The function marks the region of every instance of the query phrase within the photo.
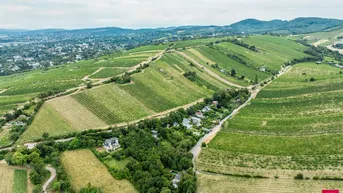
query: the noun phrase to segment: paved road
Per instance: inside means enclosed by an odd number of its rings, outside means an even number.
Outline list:
[[[56,170],[50,166],[48,165],[44,168],[47,169],[49,172],[50,170],[51,175],[49,179],[46,181],[42,187],[42,191],[45,193],[47,193],[47,189],[50,184],[56,177]]]
[[[205,71],[211,76],[220,81],[226,84],[234,87],[243,88],[243,87],[237,84],[231,82],[223,78],[209,69],[202,65],[186,54],[182,52],[176,51],[175,52],[180,55],[186,59],[199,67]]]

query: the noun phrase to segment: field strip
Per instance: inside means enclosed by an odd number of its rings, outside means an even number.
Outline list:
[[[329,41],[325,39],[323,39],[318,41],[314,43],[313,42],[313,46],[318,47],[318,46],[327,42]]]
[[[3,89],[5,90],[1,90],[0,93],[1,94],[7,91],[9,89]]]
[[[104,67],[100,67],[100,68],[91,74],[88,75],[81,79],[85,81],[89,79],[89,77],[99,72],[104,69]]]
[[[211,76],[216,79],[226,84],[234,87],[243,88],[243,87],[237,84],[231,82],[221,77],[209,69],[205,67],[186,54],[182,52],[176,51],[176,53],[180,55],[186,59],[186,60],[190,61],[205,71]]]

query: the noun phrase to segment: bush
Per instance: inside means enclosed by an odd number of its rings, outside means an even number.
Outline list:
[[[303,174],[300,173],[298,174],[293,178],[299,180],[303,180],[304,178]]]

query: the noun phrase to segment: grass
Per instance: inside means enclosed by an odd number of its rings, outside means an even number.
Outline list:
[[[320,192],[324,189],[338,189],[342,190],[343,187],[340,181],[303,180],[285,179],[263,179],[235,177],[229,176],[217,175],[203,174],[198,174],[197,188],[197,192],[201,193],[209,193],[213,192],[220,193],[274,193],[299,192]]]
[[[13,193],[27,193],[27,187],[28,177],[27,172],[26,170],[22,170],[16,169],[14,172],[14,180],[13,189]]]
[[[129,69],[127,68],[105,68],[101,70],[95,74],[89,77],[89,78],[94,79],[98,79],[111,77],[119,75],[127,71]]]
[[[11,144],[10,135],[10,130],[8,129],[0,129],[0,147],[2,147],[7,146]]]
[[[113,159],[109,160],[105,160],[104,163],[111,168],[115,168],[116,169],[121,170],[125,168],[127,163],[132,159],[129,158],[125,158],[127,159],[119,160]]]
[[[343,29],[339,29],[337,30],[333,30],[321,32],[312,33],[308,34],[304,34],[295,36],[295,39],[303,39],[306,37],[309,43],[314,43],[319,41],[320,40],[328,40],[328,42],[320,45],[323,46],[327,46],[334,43],[334,42],[339,41],[337,38],[337,36],[343,35]]]
[[[217,172],[225,171],[226,173],[232,171],[236,167],[245,168],[246,172],[252,170],[257,171],[261,169],[272,170],[297,170],[314,171],[320,173],[327,171],[341,171],[343,166],[339,160],[343,158],[342,135],[343,112],[342,83],[343,77],[339,69],[325,64],[319,65],[312,63],[302,63],[294,66],[291,70],[274,81],[260,92],[250,105],[243,109],[232,119],[226,122],[219,134],[215,137],[201,154],[197,165],[203,170],[213,170]],[[316,79],[312,82],[308,80],[312,77]],[[341,176],[341,172],[335,174]]]
[[[126,180],[118,180],[114,179],[108,171],[106,167],[100,162],[90,150],[77,150],[75,151],[68,151],[63,153],[61,157],[62,164],[66,171],[69,179],[73,188],[77,191],[84,187],[86,187],[88,183],[91,183],[93,186],[102,188],[105,193],[137,192],[133,186]]]
[[[224,39],[226,38],[207,38],[205,39],[198,39],[182,41],[175,42],[175,45],[172,47],[176,49],[190,47],[205,45],[213,42],[219,41]]]

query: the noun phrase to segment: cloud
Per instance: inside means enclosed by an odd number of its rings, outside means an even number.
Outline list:
[[[134,28],[151,27],[160,27],[182,25],[227,25],[240,20],[248,18],[254,18],[266,20],[275,19],[292,19],[296,17],[314,16],[336,18],[343,18],[343,12],[340,10],[343,5],[343,1],[339,0],[328,0],[324,1],[310,0],[206,0],[116,0],[11,0],[1,0],[0,11],[0,28],[24,28],[28,29],[49,28],[78,28],[93,27],[114,26]]]

